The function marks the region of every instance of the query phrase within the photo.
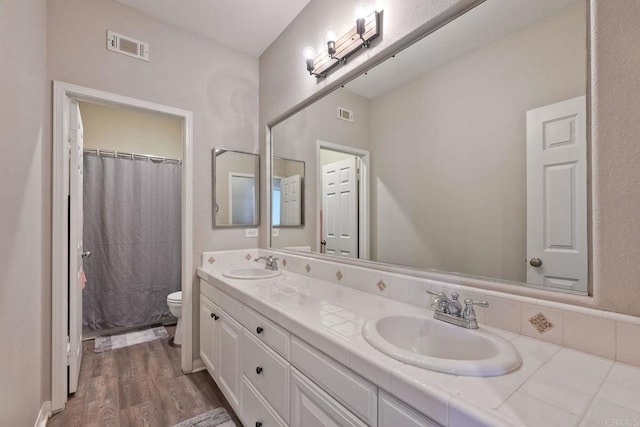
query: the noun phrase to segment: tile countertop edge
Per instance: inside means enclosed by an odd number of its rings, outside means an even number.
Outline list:
[[[380,381],[380,377],[390,378],[393,368],[400,365],[405,365],[370,347],[370,351],[380,358],[389,360],[389,366],[385,368],[380,367],[385,363],[378,363],[374,366],[357,351],[352,343],[337,337],[321,328],[314,328],[289,315],[278,308],[265,303],[227,281],[235,282],[237,280],[224,278],[220,272],[198,267],[197,276],[277,323],[297,336],[349,368],[377,386],[415,407],[416,392],[423,393],[429,402],[427,406],[436,409],[436,413],[424,414],[444,426],[459,424],[453,421],[462,419],[475,422],[479,425],[488,425],[487,420],[492,420],[502,425],[520,425],[514,420],[505,418],[494,410],[479,405],[453,392],[435,384],[427,386],[414,382],[409,378],[395,377],[395,380],[405,382],[404,387],[391,387],[389,383]],[[360,362],[369,365],[369,369],[379,370],[377,375],[354,368]]]

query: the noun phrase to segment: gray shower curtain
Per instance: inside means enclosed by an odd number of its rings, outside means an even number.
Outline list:
[[[92,255],[84,260],[84,267],[87,283],[83,293],[83,324],[85,329],[94,330],[144,325],[173,319],[166,304],[167,294],[180,290],[181,270],[181,165],[168,163],[155,163],[149,160],[103,157],[90,153],[84,153],[84,228],[83,245]]]

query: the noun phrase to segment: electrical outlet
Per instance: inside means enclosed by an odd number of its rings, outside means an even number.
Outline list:
[[[249,238],[258,237],[258,229],[256,228],[252,228],[254,229],[245,229],[245,237]]]
[[[279,235],[279,228],[272,228],[272,236],[274,237],[278,237]]]

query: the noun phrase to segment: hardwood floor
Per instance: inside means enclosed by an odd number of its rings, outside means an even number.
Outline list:
[[[94,341],[84,341],[83,346],[83,357],[78,390],[68,401],[65,410],[53,416],[48,423],[48,427],[139,426],[170,427],[182,421],[221,406],[225,407],[238,427],[242,425],[217,386],[206,371],[185,375],[180,369],[180,348],[170,346],[168,338],[102,353],[94,353]],[[167,327],[172,337],[176,327]]]

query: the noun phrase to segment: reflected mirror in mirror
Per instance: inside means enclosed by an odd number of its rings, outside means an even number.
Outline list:
[[[305,165],[304,161],[281,158],[274,157],[272,165],[272,196],[271,200],[272,212],[272,227],[300,227],[304,225],[304,191]]]
[[[259,193],[259,156],[255,154],[229,150],[214,147],[212,151],[213,189],[213,227],[245,227],[258,225]]]
[[[587,57],[587,9],[585,0],[492,0],[481,4],[337,90],[272,127],[272,152],[275,157],[300,159],[308,165],[305,189],[304,228],[280,230],[272,239],[272,248],[309,248],[314,251],[424,269],[444,271],[576,293],[587,293],[587,142],[586,115]],[[327,166],[321,159],[322,148],[354,154],[350,163],[337,159]]]

